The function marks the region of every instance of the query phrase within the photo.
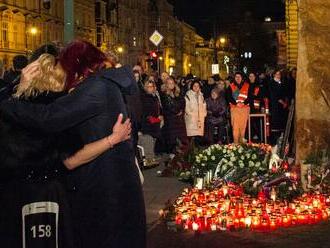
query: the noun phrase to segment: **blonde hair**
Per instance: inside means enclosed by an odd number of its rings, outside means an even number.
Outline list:
[[[56,59],[53,55],[49,54],[42,54],[37,60],[39,64],[40,72],[37,76],[32,79],[28,87],[22,89],[19,84],[17,88],[16,87],[16,92],[13,96],[18,98],[20,97],[27,98],[31,97],[35,97],[45,92],[62,92],[65,88],[65,79],[66,75],[64,71],[56,68]]]
[[[175,80],[171,77],[170,77],[165,80],[165,81],[161,86],[161,91],[166,94],[169,95],[173,94],[176,98],[177,97],[180,95],[180,89]],[[168,81],[173,81],[174,85],[174,89],[172,90],[168,88]]]

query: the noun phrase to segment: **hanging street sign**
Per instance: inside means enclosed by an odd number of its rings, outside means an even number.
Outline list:
[[[156,29],[153,34],[150,36],[149,40],[156,46],[158,46],[164,38]]]

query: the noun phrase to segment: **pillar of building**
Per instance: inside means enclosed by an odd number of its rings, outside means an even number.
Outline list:
[[[330,11],[330,0],[299,0],[298,3],[298,68],[296,98],[296,156],[298,162],[304,159],[310,154],[320,149],[329,149],[330,137],[330,68],[329,64],[330,52]]]
[[[73,40],[74,38],[74,0],[65,0],[64,3],[64,42],[67,43]]]

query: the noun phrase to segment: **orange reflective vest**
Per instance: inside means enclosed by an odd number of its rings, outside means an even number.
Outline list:
[[[240,90],[236,85],[237,84],[231,83],[230,85],[234,99],[236,100],[236,103],[242,103],[243,105],[242,107],[249,107],[249,105],[244,105],[244,103],[247,98],[248,98],[249,84],[245,82],[244,83]],[[231,104],[230,103],[231,107],[236,106],[232,104]]]

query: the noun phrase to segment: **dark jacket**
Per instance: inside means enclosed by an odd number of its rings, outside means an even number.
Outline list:
[[[207,108],[207,113],[206,122],[209,123],[214,124],[218,124],[225,121],[226,113],[227,109],[227,105],[225,99],[219,97],[219,98],[214,100],[210,97],[206,100]]]
[[[6,86],[7,84],[4,80],[0,78],[0,90]]]
[[[161,114],[161,108],[159,100],[157,96],[158,95],[155,95],[143,93],[141,96],[142,103],[143,109],[142,125],[142,129],[141,130],[143,134],[146,134],[150,135],[155,138],[159,138],[160,136],[160,121],[159,117]]]
[[[4,75],[4,77],[3,78],[6,83],[10,84],[14,82],[17,78],[18,77],[20,76],[21,72],[22,71],[14,71],[13,69],[9,69],[11,70],[5,72]]]
[[[73,171],[70,180],[72,184],[71,202],[76,234],[82,248],[97,247],[101,248],[116,247],[145,247],[145,213],[143,195],[138,172],[135,164],[134,151],[130,140],[117,145],[103,154],[93,161]],[[85,143],[93,142],[110,134],[119,114],[123,113],[126,118],[127,113],[122,94],[133,94],[136,90],[136,84],[130,67],[125,66],[118,69],[107,69],[91,76],[82,82],[68,95],[59,99],[52,104],[46,106],[21,103],[14,101],[6,101],[1,104],[1,111],[11,118],[15,119],[25,126],[38,128],[46,132],[59,132],[75,126]]]
[[[269,84],[270,102],[271,124],[271,128],[274,129],[278,130],[282,130],[285,128],[287,119],[288,112],[288,108],[284,109],[282,103],[281,105],[278,101],[280,100],[287,101],[287,87],[285,83],[281,82],[281,83],[277,82],[273,79],[272,78]]]
[[[14,121],[2,116],[0,123],[0,200],[0,204],[5,211],[1,211],[0,216],[0,239],[1,247],[6,248],[15,248],[21,247],[22,241],[22,207],[33,202],[47,201],[56,202],[59,206],[59,247],[64,248],[70,248],[74,247],[73,242],[74,241],[69,206],[65,188],[64,177],[67,173],[62,163],[62,160],[72,155],[82,148],[83,144],[79,136],[74,130],[70,130],[60,133],[46,134],[34,129],[26,129]],[[43,104],[49,104],[59,97],[63,96],[63,93],[49,93],[28,100],[28,102]],[[46,223],[47,224],[47,220],[43,219]],[[30,227],[25,227],[29,230]]]
[[[5,83],[3,87],[0,88],[0,103],[4,100],[5,100],[11,97],[11,96],[14,92],[14,90],[16,86],[19,82],[19,78],[18,78],[12,83]]]
[[[63,171],[63,166],[62,161],[72,155],[84,146],[80,137],[76,131],[72,129],[57,133],[47,134],[39,131],[33,128],[29,129],[24,128],[13,120],[7,119],[5,115],[0,121],[0,159],[1,163],[0,168],[0,182],[18,180],[25,178],[32,170],[34,174],[30,181],[38,180],[42,177],[46,176],[48,177],[55,176],[55,171]],[[19,100],[23,102],[30,102],[36,104],[43,104],[47,105],[53,102],[59,97],[63,97],[66,93],[49,93],[40,95],[37,97],[26,100]]]
[[[182,97],[172,97],[164,93],[161,97],[162,101],[164,121],[163,133],[167,144],[170,146],[176,144],[176,139],[180,139],[182,141],[186,141],[187,137],[185,123],[184,119],[185,103],[185,99]]]

